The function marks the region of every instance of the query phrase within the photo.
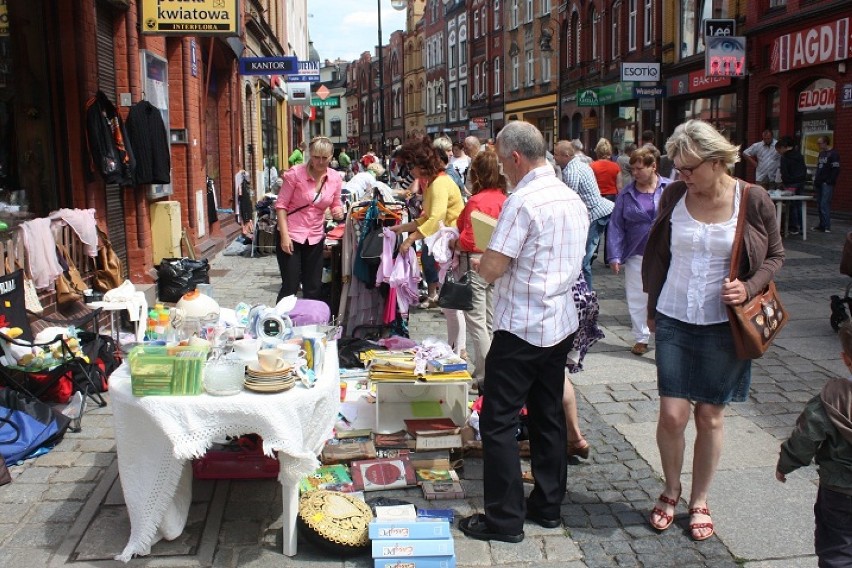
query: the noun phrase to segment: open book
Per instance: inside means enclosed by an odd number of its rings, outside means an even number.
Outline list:
[[[488,247],[492,235],[497,223],[497,219],[479,211],[472,211],[470,216],[476,248],[484,252]]]

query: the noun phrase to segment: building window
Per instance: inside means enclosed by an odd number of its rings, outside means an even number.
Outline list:
[[[546,15],[550,13],[552,9],[551,2],[551,0],[542,0],[541,5],[542,9],[541,10],[542,15]]]
[[[515,54],[512,58],[512,89],[516,91],[519,87],[519,56]]]
[[[552,61],[551,52],[546,52],[542,54],[541,61],[541,70],[542,68],[541,77],[542,83],[547,83],[551,81],[552,76],[552,72],[551,67]]]
[[[770,129],[777,138],[780,126],[781,100],[780,91],[776,88],[772,88],[765,92],[765,112],[764,129]]]
[[[644,45],[649,46],[653,40],[653,0],[645,0],[644,7],[644,23],[643,27],[644,31]]]
[[[342,135],[342,131],[341,122],[339,118],[337,119],[332,119],[330,122],[331,137],[339,137]]]
[[[495,57],[493,63],[493,75],[494,79],[493,86],[493,93],[495,96],[501,94],[501,74],[500,57]]]
[[[774,8],[785,7],[788,1],[784,0],[769,0],[769,7],[770,9]]]
[[[478,38],[480,34],[480,27],[479,29],[480,21],[480,16],[479,11],[475,11],[473,20],[474,24],[474,38]]]
[[[534,54],[532,50],[526,52],[526,80],[525,84],[528,86],[532,86],[534,83]]]
[[[478,62],[474,67],[474,95],[478,96],[481,92],[480,88],[481,84],[480,82],[481,78],[480,64]]]
[[[703,20],[713,17],[713,2],[709,0],[681,0],[681,58],[687,57],[704,52],[704,45],[703,34],[701,28]]]
[[[449,90],[449,112],[454,113],[457,107],[457,99],[456,101],[457,90],[455,86],[451,86]]]
[[[510,29],[517,29],[519,22],[519,0],[511,0],[510,11]]]
[[[526,19],[524,20],[528,23],[532,21],[533,17],[533,0],[525,0],[525,13]]]
[[[589,18],[591,33],[591,58],[594,62],[598,59],[599,53],[598,47],[599,39],[599,25],[600,15],[595,10],[593,6],[590,11],[590,18]]]
[[[493,15],[494,19],[494,30],[499,30],[501,27],[500,1],[501,0],[495,0],[494,3]]]
[[[616,58],[620,56],[619,33],[619,23],[620,18],[618,5],[614,5],[612,15],[611,52],[612,58]]]
[[[628,15],[628,51],[633,51],[636,49],[637,5],[637,0],[628,0],[629,4]]]
[[[469,106],[469,101],[468,86],[465,82],[459,85],[459,107],[462,112]],[[459,117],[462,118],[462,116]]]
[[[459,63],[461,67],[467,64],[467,44],[466,40],[461,40],[459,46]]]
[[[448,57],[447,64],[450,69],[456,66],[457,58],[457,48],[455,35],[451,33],[449,40],[449,44]]]
[[[575,66],[579,66],[581,62],[581,43],[579,21],[579,16],[577,12],[574,12],[572,20],[572,32],[571,37],[573,41],[572,44],[572,56]]]

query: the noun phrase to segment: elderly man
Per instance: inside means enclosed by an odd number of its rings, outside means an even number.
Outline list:
[[[464,150],[467,156],[472,160],[474,159],[479,152],[481,148],[481,144],[479,139],[475,136],[469,136],[464,139]]]
[[[762,132],[762,140],[751,145],[742,154],[746,161],[756,168],[755,178],[756,182],[768,190],[774,189],[780,179],[780,156],[775,149],[776,143],[771,130],[767,129]]]
[[[589,289],[593,289],[591,269],[591,264],[596,253],[601,237],[605,230],[614,207],[614,202],[602,198],[593,170],[590,166],[575,156],[575,149],[571,142],[563,140],[556,143],[554,158],[557,164],[562,170],[562,181],[577,193],[587,207],[591,222],[586,243],[586,252],[583,262],[583,273]]]
[[[485,364],[487,390],[480,421],[484,454],[484,514],[476,514],[461,520],[458,528],[470,538],[518,543],[524,539],[524,518],[551,529],[561,525],[560,506],[565,494],[567,479],[566,426],[562,403],[566,357],[579,324],[571,287],[579,275],[589,221],[586,208],[575,193],[567,191],[545,159],[545,139],[532,124],[515,120],[502,129],[497,137],[496,150],[505,174],[516,190],[506,201],[488,247],[477,266],[478,273],[486,282],[495,284],[494,339]],[[531,454],[535,485],[525,503],[516,435],[520,409],[527,404]]]

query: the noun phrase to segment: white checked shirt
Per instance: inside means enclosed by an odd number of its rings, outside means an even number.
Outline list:
[[[517,185],[514,192],[505,203],[490,241],[489,248],[513,259],[504,274],[495,281],[494,330],[506,330],[534,346],[547,347],[555,345],[578,329],[578,318],[571,289],[580,274],[589,224],[589,216],[585,205],[575,192],[569,190],[556,176],[552,166],[546,165],[530,171]]]
[[[773,182],[780,181],[780,157],[775,148],[776,142],[774,138],[768,147],[762,140],[749,146],[742,154],[756,158],[758,164],[755,176],[758,183],[766,181]]]

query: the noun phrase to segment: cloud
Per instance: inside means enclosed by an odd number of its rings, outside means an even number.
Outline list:
[[[349,61],[357,59],[364,51],[373,52],[377,41],[377,11],[375,2],[360,0],[308,0],[309,24],[310,37],[321,58],[333,60],[338,57]],[[382,4],[382,32],[384,43],[387,43],[392,32],[405,27],[405,11],[395,11],[387,0],[380,0]]]

